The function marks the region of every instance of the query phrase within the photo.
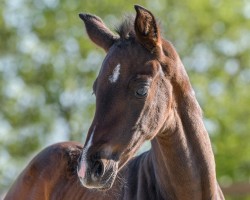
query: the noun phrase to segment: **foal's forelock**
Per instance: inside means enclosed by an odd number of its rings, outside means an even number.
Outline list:
[[[120,40],[127,40],[133,38],[134,40],[135,36],[135,32],[134,27],[135,16],[131,15],[128,15],[121,24],[117,27],[116,28],[115,30],[116,32],[119,36]]]

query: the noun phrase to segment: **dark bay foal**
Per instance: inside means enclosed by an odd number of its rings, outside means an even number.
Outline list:
[[[35,200],[54,199],[66,200],[73,199],[128,199],[138,199],[142,200],[151,199],[195,200],[224,199],[223,195],[217,183],[214,158],[209,138],[202,120],[202,113],[196,99],[187,74],[177,53],[172,45],[161,37],[160,30],[151,12],[139,6],[135,6],[137,14],[135,20],[126,22],[121,25],[118,31],[119,36],[112,33],[98,17],[87,14],[80,14],[80,18],[84,21],[88,35],[93,42],[104,49],[107,53],[93,87],[96,98],[96,112],[85,143],[84,148],[78,143],[70,142],[56,144],[47,148],[35,157],[18,178],[8,193],[6,199],[31,199]],[[137,157],[133,157],[138,149],[147,140],[151,140],[152,149]]]

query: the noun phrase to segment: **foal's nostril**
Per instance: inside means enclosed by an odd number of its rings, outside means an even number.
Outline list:
[[[100,161],[95,161],[93,166],[93,170],[92,173],[93,173],[96,178],[97,176],[97,178],[102,176],[104,171],[104,167],[102,162]]]

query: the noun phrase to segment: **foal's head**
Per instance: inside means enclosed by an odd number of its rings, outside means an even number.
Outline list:
[[[175,107],[175,95],[173,91],[175,87],[178,89],[177,85],[183,84],[189,87],[189,82],[178,56],[171,44],[161,38],[159,28],[154,17],[151,12],[139,6],[135,6],[137,14],[135,20],[129,22],[123,23],[118,31],[119,36],[113,34],[98,17],[87,14],[80,14],[81,19],[85,22],[87,32],[91,40],[96,44],[104,49],[107,53],[98,76],[94,82],[93,89],[96,96],[96,112],[86,140],[78,170],[78,175],[83,185],[89,188],[109,189],[112,185],[118,171],[135,153],[144,141],[152,139],[163,127],[170,126],[171,112],[172,108]]]

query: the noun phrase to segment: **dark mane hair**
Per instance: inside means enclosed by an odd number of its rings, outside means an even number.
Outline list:
[[[132,38],[136,37],[135,36],[135,32],[134,27],[135,16],[133,15],[128,15],[124,17],[124,19],[121,24],[115,27],[115,31],[120,37],[120,39],[126,40]]]

